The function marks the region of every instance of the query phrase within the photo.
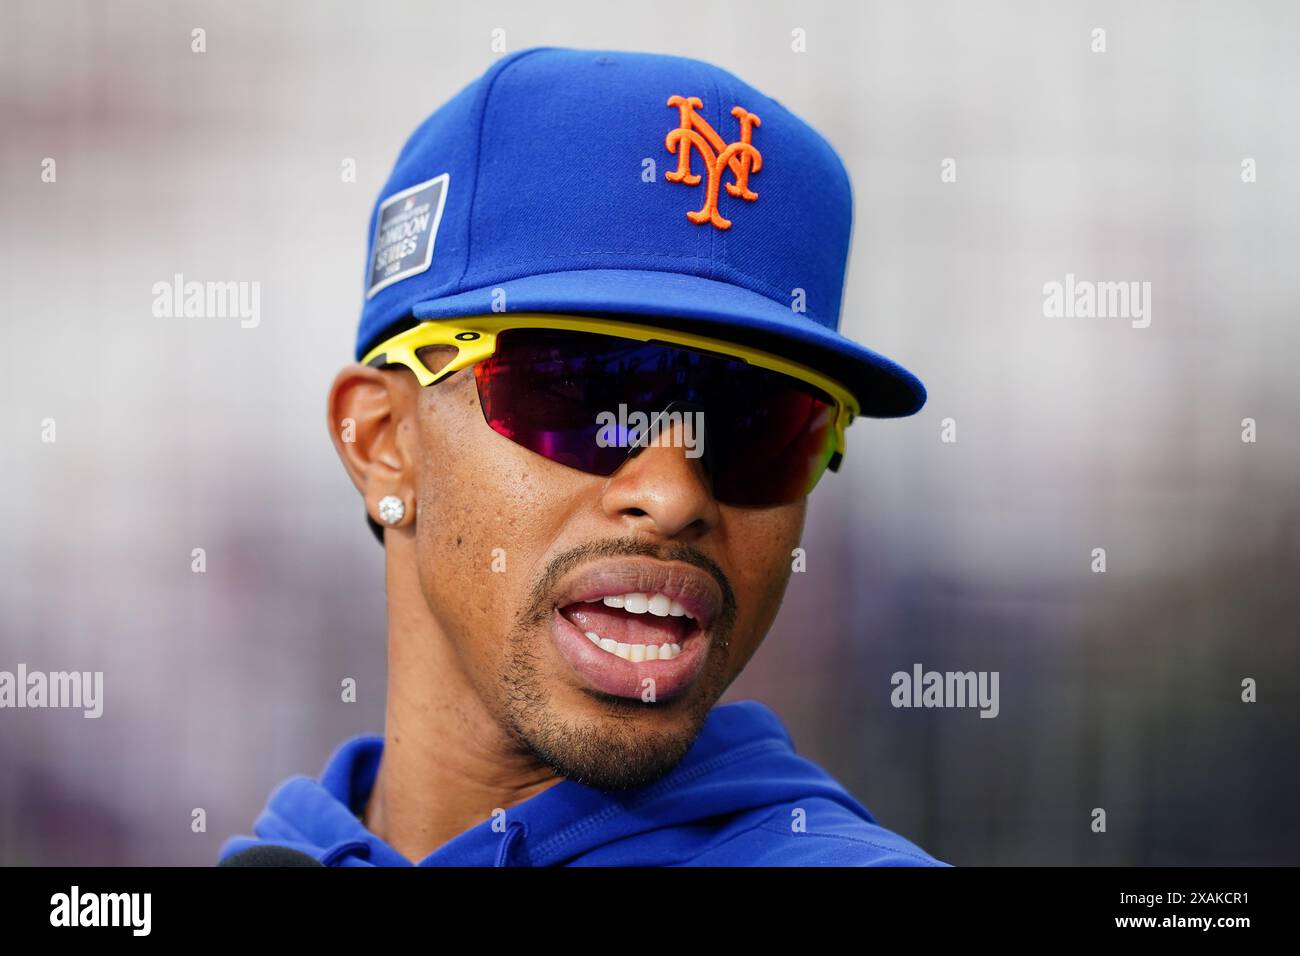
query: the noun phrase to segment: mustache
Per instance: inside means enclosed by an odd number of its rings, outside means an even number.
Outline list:
[[[722,606],[713,626],[724,633],[729,630],[736,616],[736,601],[734,591],[722,569],[704,553],[688,545],[676,544],[655,545],[634,537],[623,537],[588,543],[563,552],[552,559],[531,590],[521,620],[527,625],[536,625],[549,618],[551,611],[549,598],[561,579],[573,569],[588,561],[620,557],[646,557],[666,561],[677,561],[697,567],[715,579],[722,593]]]

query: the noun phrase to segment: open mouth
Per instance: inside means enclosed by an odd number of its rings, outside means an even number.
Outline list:
[[[714,624],[729,606],[722,587],[710,574],[687,563],[633,558],[599,561],[580,569],[555,592],[554,614],[550,631],[555,648],[585,686],[604,694],[647,701],[661,701],[682,695],[695,684],[715,648]]]
[[[595,646],[607,653],[634,663],[671,660],[680,655],[684,644],[701,629],[695,618],[680,601],[659,592],[630,592],[603,596],[573,603],[559,609],[561,614],[575,626]]]

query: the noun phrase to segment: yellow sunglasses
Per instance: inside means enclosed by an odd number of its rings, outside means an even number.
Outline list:
[[[837,470],[845,449],[845,429],[861,411],[855,397],[839,382],[804,365],[752,347],[689,332],[598,317],[549,313],[506,313],[420,322],[374,347],[361,361],[368,366],[400,365],[410,369],[421,386],[430,385],[472,365],[485,421],[499,434],[547,458],[591,474],[610,475],[636,450],[661,440],[665,426],[685,445],[697,438],[699,456],[712,478],[715,499],[728,504],[763,506],[788,503],[809,493],[826,469]],[[437,346],[438,362],[427,364],[420,353]]]

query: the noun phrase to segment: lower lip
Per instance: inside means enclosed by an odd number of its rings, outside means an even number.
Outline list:
[[[642,698],[648,688],[644,682],[652,679],[655,700],[667,699],[681,694],[693,683],[701,671],[709,645],[708,631],[696,631],[681,644],[681,654],[670,660],[632,662],[602,650],[556,609],[553,616],[551,631],[553,641],[560,654],[580,677],[593,688],[606,694],[629,698]]]

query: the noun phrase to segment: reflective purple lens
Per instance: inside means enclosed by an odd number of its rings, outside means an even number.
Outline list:
[[[474,367],[484,417],[496,432],[551,460],[594,474],[609,475],[624,463],[636,442],[680,445],[688,457],[701,459],[712,479],[714,496],[721,502],[740,505],[773,505],[794,501],[808,493],[827,466],[833,452],[836,405],[826,394],[793,378],[722,355],[682,347],[560,329],[515,329],[499,333],[495,355]]]

